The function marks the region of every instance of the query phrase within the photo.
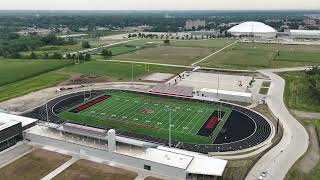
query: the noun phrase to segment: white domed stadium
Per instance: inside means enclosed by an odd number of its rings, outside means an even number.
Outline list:
[[[276,37],[276,35],[277,31],[273,28],[263,23],[259,22],[249,21],[251,22],[245,22],[235,26],[228,30],[229,33],[235,36],[249,36],[265,38],[272,38]]]

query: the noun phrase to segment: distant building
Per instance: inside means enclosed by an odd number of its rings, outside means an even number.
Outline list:
[[[221,33],[220,32],[214,31],[192,31],[191,34],[191,36],[199,37],[214,36],[216,37],[217,36]]]
[[[53,32],[51,31],[53,30],[41,28],[27,28],[23,30],[22,30],[16,33],[22,36],[35,35],[47,35]]]
[[[294,39],[320,39],[320,30],[290,30],[290,37]]]
[[[188,20],[187,22],[186,20],[185,28],[188,30],[190,30],[194,28],[197,29],[200,27],[204,27],[206,26],[206,22],[203,20]]]
[[[311,19],[306,19],[302,22],[305,22],[303,23],[309,26],[315,26],[317,24],[315,20]]]
[[[234,36],[243,37],[250,37],[269,38],[275,38],[277,33],[277,31],[271,27],[263,23],[259,22],[249,21],[250,22],[245,22],[233,27],[227,31],[231,34]]]

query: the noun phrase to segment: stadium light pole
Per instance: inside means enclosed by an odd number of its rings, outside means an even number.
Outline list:
[[[47,122],[49,122],[49,118],[48,109],[48,104],[46,102],[46,114]]]
[[[131,81],[133,82],[133,77],[134,75],[133,70],[134,66],[133,68],[133,63],[131,63],[132,67],[131,69],[132,71],[132,77]]]
[[[169,108],[167,108],[166,111],[169,112],[169,148],[171,148],[171,118],[172,112],[175,112],[175,109]]]

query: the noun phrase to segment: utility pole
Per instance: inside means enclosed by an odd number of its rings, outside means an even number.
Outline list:
[[[132,77],[131,81],[133,82],[133,81],[134,77],[133,79],[134,74],[133,70],[134,66],[133,68],[133,63],[131,63],[132,67]]]
[[[46,102],[46,116],[47,122],[49,122],[49,118],[48,109],[48,104]]]
[[[165,110],[168,112],[169,112],[169,147],[170,149],[172,145],[171,140],[172,140],[171,133],[171,120],[172,112],[175,112],[175,109],[173,109],[169,108]]]
[[[276,134],[278,134],[279,124],[279,119],[278,117],[276,129]]]

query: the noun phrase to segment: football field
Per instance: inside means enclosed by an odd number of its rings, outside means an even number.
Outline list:
[[[216,138],[230,114],[232,110],[228,108],[222,107],[218,108],[216,105],[199,102],[195,102],[188,100],[171,98],[132,92],[109,91],[104,94],[86,101],[58,114],[61,118],[78,123],[95,126],[114,128],[165,139],[169,138],[169,130],[171,126],[172,139],[177,141],[188,142],[199,144],[211,144]]]

